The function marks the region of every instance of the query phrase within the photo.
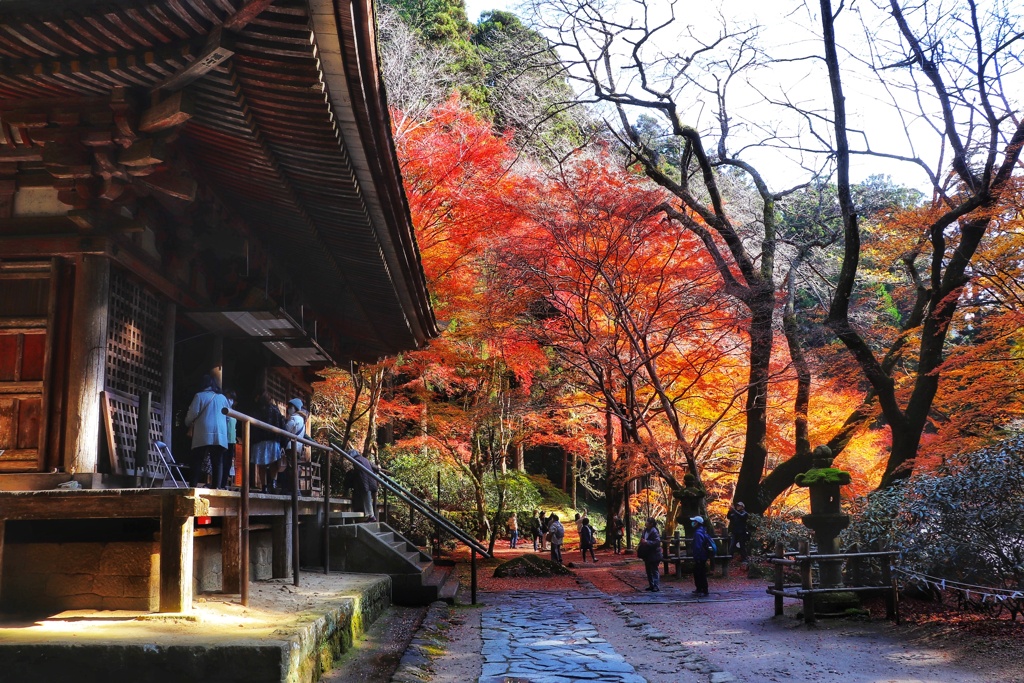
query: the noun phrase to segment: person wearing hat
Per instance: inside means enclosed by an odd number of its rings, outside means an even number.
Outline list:
[[[288,401],[286,408],[286,417],[284,429],[293,434],[304,437],[306,428],[306,415],[303,402],[298,398],[294,398]],[[291,456],[294,450],[297,456],[295,460],[299,460],[306,446],[289,439],[284,447],[286,452],[279,462],[279,474],[291,466]],[[295,483],[295,472],[288,472],[284,477],[278,477],[278,484],[282,492],[290,492]]]
[[[657,520],[653,517],[647,519],[646,524],[637,548],[637,556],[644,561],[646,574],[649,585],[645,590],[651,592],[660,592],[660,565],[663,557],[661,536],[657,526]]]
[[[691,524],[695,531],[692,541],[692,556],[694,563],[693,573],[695,585],[695,590],[691,593],[697,597],[707,597],[709,593],[707,574],[707,562],[714,554],[714,544],[707,532],[704,519],[700,516],[690,517]]]
[[[748,524],[748,519],[749,515],[746,510],[743,502],[735,502],[727,514],[727,518],[729,522],[729,531],[731,539],[730,552],[734,555],[738,555],[739,559],[746,560],[748,554],[747,543],[749,535]]]

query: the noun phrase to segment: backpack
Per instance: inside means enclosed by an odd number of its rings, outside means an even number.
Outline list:
[[[594,541],[592,529],[586,525],[580,527],[579,533],[581,546],[591,547]]]

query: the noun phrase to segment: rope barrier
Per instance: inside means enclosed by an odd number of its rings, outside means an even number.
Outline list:
[[[971,594],[975,593],[985,600],[990,598],[1001,602],[1007,599],[1024,599],[1024,591],[1018,590],[986,587],[924,574],[901,569],[893,566],[892,570],[907,577],[912,581],[934,587],[939,590],[955,590],[966,594],[966,598],[970,598]]]

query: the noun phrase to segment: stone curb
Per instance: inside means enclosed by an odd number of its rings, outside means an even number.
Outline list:
[[[400,661],[397,669],[390,679],[391,683],[424,683],[432,678],[432,662],[446,650],[448,639],[445,634],[451,611],[449,605],[442,601],[436,601],[429,606],[426,614]]]
[[[673,642],[668,634],[662,632],[644,620],[633,610],[623,604],[620,598],[601,592],[608,600],[614,612],[624,620],[627,627],[638,629],[641,637],[650,642],[652,648],[680,656],[684,667],[700,674],[706,674],[709,678],[709,683],[731,683],[737,680],[735,676],[729,672],[720,669],[712,663],[697,650],[678,642]],[[577,579],[578,585],[589,591],[600,592],[591,582],[584,579]]]

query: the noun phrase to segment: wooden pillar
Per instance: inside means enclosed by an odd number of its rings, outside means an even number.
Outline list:
[[[160,398],[163,407],[162,424],[165,443],[171,444],[174,425],[173,418],[174,368],[176,332],[176,304],[168,302],[165,309],[164,332],[164,341],[162,353],[163,394]]]
[[[160,536],[160,612],[183,612],[191,610],[193,593],[193,516],[178,516],[177,505],[178,495],[164,495],[162,501]]]
[[[251,425],[250,421],[243,421],[242,426],[242,450],[243,454],[242,467],[242,488],[239,503],[239,513],[241,540],[240,545],[239,589],[241,605],[249,606],[250,560],[250,513],[249,509],[250,489],[250,469]]]
[[[518,472],[525,473],[525,462],[524,453],[525,447],[523,442],[519,442],[515,447],[514,460],[514,464],[515,468]]]
[[[221,536],[222,574],[222,592],[234,594],[240,592],[241,529],[240,518],[236,516],[226,516],[221,519],[223,523]]]
[[[69,341],[70,349],[67,414],[65,433],[66,447],[64,465],[66,472],[89,473],[96,472],[97,468],[102,419],[100,396],[104,388],[110,283],[110,264],[104,257],[83,254],[77,261],[74,291],[71,333]]]
[[[290,576],[292,571],[291,562],[291,508],[289,504],[285,508],[285,514],[272,518],[272,578],[286,578]]]

